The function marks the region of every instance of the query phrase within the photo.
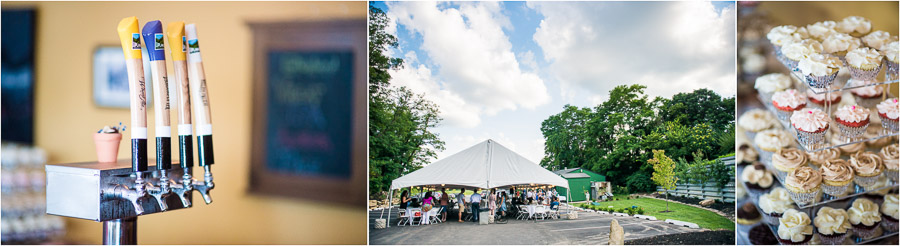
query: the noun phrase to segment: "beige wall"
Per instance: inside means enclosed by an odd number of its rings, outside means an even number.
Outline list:
[[[192,209],[142,216],[139,220],[139,244],[366,244],[367,214],[364,207],[350,207],[303,200],[255,196],[247,193],[250,158],[252,47],[248,22],[299,20],[364,19],[367,13],[366,2],[208,2],[186,3],[160,2],[15,3],[3,2],[2,8],[34,7],[37,11],[37,25],[35,101],[35,144],[49,152],[51,163],[96,160],[91,133],[106,124],[129,123],[128,110],[99,108],[92,102],[91,59],[92,51],[100,44],[118,45],[116,26],[121,17],[136,16],[142,23],[159,18],[165,23],[181,20],[197,23],[203,46],[203,53],[213,111],[216,135],[215,142],[217,163],[214,168],[217,187],[213,192],[214,204],[204,205],[198,197]],[[101,223],[69,218],[67,239],[80,243],[101,244]],[[127,141],[123,141],[118,158],[130,158]],[[153,122],[152,108],[147,121]],[[150,127],[148,135],[153,136],[155,131]]]

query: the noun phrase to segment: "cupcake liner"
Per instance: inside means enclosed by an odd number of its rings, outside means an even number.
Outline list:
[[[864,176],[856,175],[854,179],[854,182],[858,185],[864,188],[870,187],[876,183],[878,179],[879,175],[869,176]]]
[[[879,116],[881,120],[882,128],[884,132],[885,133],[889,133],[896,132],[899,130],[900,126],[898,123],[900,120],[893,120],[883,116],[880,113]]]
[[[843,137],[843,140],[854,139],[864,135],[867,127],[868,127],[869,123],[867,123],[864,125],[857,127],[852,127],[848,126],[838,123],[838,127],[842,137]],[[849,142],[851,141],[846,141]]]
[[[891,221],[890,219],[884,218],[888,216],[883,214],[882,218],[881,225],[883,229],[890,232],[894,232],[898,231],[898,221],[896,220]]]
[[[850,182],[845,183],[847,184],[839,185],[834,185],[824,184],[823,182],[822,188],[822,192],[831,196],[838,197],[842,196],[846,191],[850,184]]]
[[[849,232],[847,233],[838,234],[830,235],[825,235],[820,233],[816,233],[822,245],[842,245],[844,241],[850,234]]]
[[[776,115],[779,120],[785,121],[789,121],[791,116],[795,110],[789,110],[787,111],[776,108]]]
[[[795,60],[785,57],[784,61],[782,62],[786,67],[792,71],[798,71],[799,60]]]
[[[878,227],[877,223],[881,223],[880,222],[876,222],[875,221],[876,225],[870,228],[861,227],[857,226],[853,226],[853,230],[855,235],[859,238],[864,239],[868,239],[877,236],[876,230]]]
[[[812,146],[822,144],[824,144],[825,140],[824,138],[827,130],[814,133],[813,132],[809,132],[798,130],[796,130],[797,139],[802,145],[807,146]]]
[[[833,83],[838,74],[836,71],[835,73],[828,75],[822,76],[818,76],[806,75],[805,78],[808,85],[814,88],[816,88],[821,89],[830,87]]]
[[[799,192],[793,191],[789,189],[789,193],[792,200],[799,205],[803,206],[814,202],[820,191],[819,189],[816,189],[810,192]]]
[[[886,60],[886,64],[885,67],[886,71],[885,76],[886,80],[890,81],[893,80],[897,80],[900,75],[900,65],[889,60]]]
[[[852,66],[848,66],[850,74],[853,79],[864,80],[874,80],[877,76],[881,69],[882,65],[880,62],[875,68],[866,70],[868,69],[857,68]]]

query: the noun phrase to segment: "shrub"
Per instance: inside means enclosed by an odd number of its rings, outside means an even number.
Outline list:
[[[624,208],[621,208],[616,211],[619,213],[624,213],[625,212]]]
[[[638,208],[637,213],[641,215],[643,215],[645,212],[643,208]]]
[[[626,178],[626,188],[634,192],[644,192],[653,191],[656,187],[651,180],[650,176],[643,172],[635,172]]]

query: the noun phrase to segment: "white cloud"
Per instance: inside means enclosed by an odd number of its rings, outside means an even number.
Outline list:
[[[550,98],[543,80],[535,73],[522,71],[508,38],[503,31],[512,29],[509,19],[502,14],[500,4],[495,2],[461,3],[459,8],[440,8],[436,2],[390,2],[388,14],[390,18],[422,38],[422,42],[419,47],[427,56],[433,67],[410,63],[400,71],[392,71],[392,83],[408,86],[418,93],[425,93],[427,98],[434,101],[440,106],[442,116],[447,120],[446,124],[463,127],[476,127],[480,122],[480,117],[484,115],[494,115],[501,110],[515,110],[520,107],[531,109],[549,102]]]
[[[655,96],[667,96],[700,88],[709,88],[724,96],[735,95],[735,68],[734,39],[735,11],[734,5],[717,12],[710,2],[616,2],[540,3],[528,2],[528,6],[545,16],[533,37],[542,49],[544,57],[550,65],[549,70],[561,83],[563,97],[567,98],[578,91],[585,91],[591,102],[604,101],[610,89],[617,85],[637,83],[648,85],[648,94]]]

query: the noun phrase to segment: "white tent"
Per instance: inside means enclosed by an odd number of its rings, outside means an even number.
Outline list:
[[[440,187],[465,187],[486,189],[519,185],[546,185],[564,187],[568,189],[568,181],[556,174],[532,162],[518,154],[489,139],[450,156],[428,165],[418,170],[393,180],[391,186],[391,191],[407,187],[423,186]]]

